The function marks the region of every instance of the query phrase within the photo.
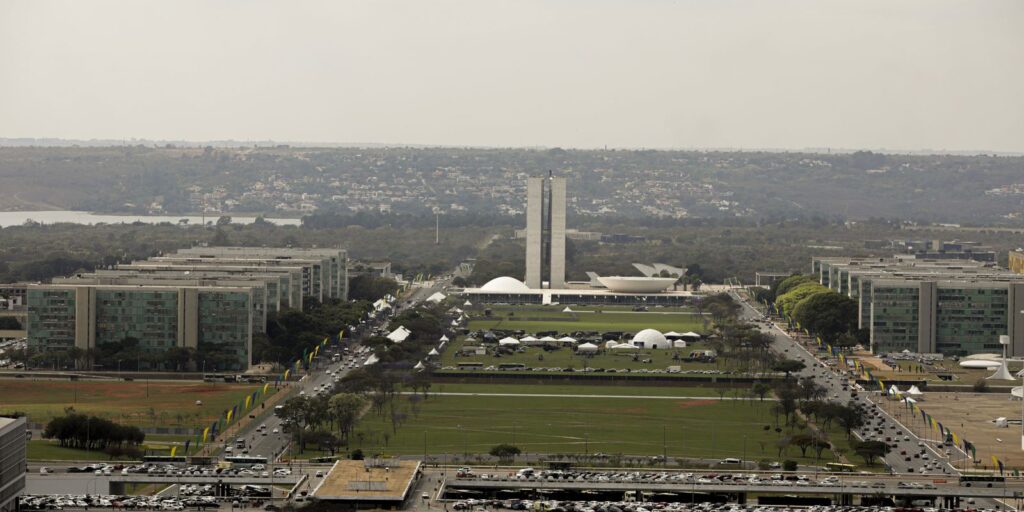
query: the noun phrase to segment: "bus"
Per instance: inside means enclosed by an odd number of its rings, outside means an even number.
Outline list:
[[[268,461],[268,458],[263,456],[257,456],[244,455],[240,456],[230,456],[224,457],[224,461],[231,463],[233,467],[247,468],[257,464],[261,464],[266,465]]]
[[[852,473],[856,471],[857,465],[849,464],[830,462],[826,464],[826,469],[831,472],[841,472]]]
[[[965,472],[960,474],[959,479],[959,485],[966,487],[993,487],[995,483],[1001,486],[1005,486],[1005,477],[994,473],[976,472]]]
[[[526,370],[526,365],[522,363],[502,363],[497,366],[498,370]]]

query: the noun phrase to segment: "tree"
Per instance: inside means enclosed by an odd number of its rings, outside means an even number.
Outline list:
[[[766,395],[770,392],[771,388],[767,384],[760,382],[755,382],[751,388],[752,393],[758,396],[760,401],[763,401]]]
[[[336,424],[344,442],[348,442],[351,434],[366,404],[366,400],[362,396],[352,393],[340,393],[331,397],[328,402],[329,406],[329,413],[332,421]]]
[[[854,443],[853,448],[854,452],[861,456],[869,466],[874,465],[874,459],[883,457],[889,453],[890,449],[889,445],[887,443],[880,441],[866,441],[864,442],[858,442]]]
[[[846,432],[848,438],[852,436],[852,431],[864,424],[864,414],[862,410],[851,403],[850,405],[837,407],[836,410],[837,413],[836,418],[840,425]]]
[[[797,462],[792,460],[785,460],[782,465],[784,471],[792,472],[797,471],[798,467]]]
[[[521,453],[521,450],[516,446],[504,443],[496,445],[490,449],[489,454],[500,459],[502,461],[507,461],[512,459]]]
[[[819,336],[827,343],[833,343],[843,334],[849,333],[856,329],[859,311],[857,301],[831,290],[818,293],[813,293],[798,302],[792,309],[792,317],[803,327],[810,330]],[[851,343],[846,339],[845,341],[851,347],[855,342]]]
[[[783,359],[775,364],[772,368],[773,371],[785,373],[785,378],[789,379],[791,373],[801,371],[807,367],[802,361],[791,359]]]
[[[798,303],[814,294],[833,292],[827,288],[816,282],[807,282],[797,286],[786,293],[778,296],[776,299],[776,304],[781,310],[787,314],[792,315],[794,309]]]
[[[216,226],[221,227],[230,225],[232,222],[232,217],[227,215],[223,215],[218,218],[216,222]]]

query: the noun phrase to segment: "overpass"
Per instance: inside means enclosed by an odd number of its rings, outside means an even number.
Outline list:
[[[199,475],[173,475],[132,473],[127,475],[112,475],[104,478],[108,482],[110,494],[125,494],[125,484],[153,484],[176,485],[211,485],[222,484],[230,486],[243,485],[257,485],[261,486],[288,485],[294,487],[306,480],[309,476],[304,473],[295,473],[285,476],[233,475]]]
[[[810,484],[803,485],[762,482],[757,484],[745,483],[698,483],[695,478],[692,482],[562,480],[503,478],[455,478],[446,480],[441,488],[442,495],[449,490],[461,489],[481,492],[485,494],[501,491],[530,491],[542,494],[554,491],[585,492],[616,492],[639,491],[658,493],[731,495],[740,503],[745,503],[748,494],[823,495],[835,496],[838,504],[853,504],[853,496],[878,496],[882,495],[910,499],[942,500],[947,508],[959,506],[959,498],[1016,499],[1024,498],[1024,482],[1012,481],[992,487],[977,486],[963,487],[954,479],[944,482],[939,479],[909,479],[905,477],[877,477],[858,474],[856,479],[847,477],[835,485]],[[898,487],[901,482],[933,483],[934,489]]]

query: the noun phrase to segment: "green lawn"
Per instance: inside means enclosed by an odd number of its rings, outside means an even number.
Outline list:
[[[44,423],[55,417],[65,414],[65,409],[71,407],[77,412],[105,418],[119,423],[147,427],[199,427],[208,425],[224,412],[263,385],[191,382],[184,382],[62,381],[14,379],[1,381],[0,412],[25,412],[30,422]],[[273,395],[274,389],[272,384],[267,392]],[[201,400],[203,405],[196,405],[196,400]]]
[[[611,331],[636,332],[649,327],[664,332],[672,331],[683,332],[690,331],[705,332],[704,323],[699,316],[690,312],[652,311],[648,312],[614,311],[601,310],[602,312],[583,311],[566,313],[556,310],[529,309],[512,307],[494,307],[491,316],[473,316],[468,323],[468,328],[474,330],[486,329],[521,330],[531,333],[546,331],[557,331],[563,334],[582,331],[606,332]]]
[[[89,451],[60,447],[55,440],[34,439],[27,442],[27,459],[32,460],[107,460],[110,456],[100,451]],[[189,454],[194,454],[199,450],[199,446],[195,445],[195,439],[187,436],[161,435],[148,434],[143,445],[144,449],[152,454],[169,455],[171,446],[178,446],[176,455],[185,455],[184,446],[186,440],[192,439],[192,445],[189,449]]]
[[[775,443],[780,435],[763,427],[774,423],[774,417],[769,411],[770,403],[691,399],[673,400],[658,399],[511,397],[477,396],[433,396],[417,405],[418,414],[404,397],[399,412],[408,415],[394,434],[388,413],[384,419],[369,412],[357,429],[352,445],[368,453],[423,454],[426,441],[426,452],[433,454],[485,453],[497,443],[513,443],[527,453],[574,454],[602,452],[610,454],[655,455],[662,453],[664,437],[668,455],[707,458],[742,457],[745,449],[747,460],[778,459]],[[811,463],[814,455],[802,460],[799,450],[793,447],[783,457]],[[827,452],[821,462],[835,460]],[[647,394],[660,393],[645,388]]]
[[[590,356],[578,356],[572,348],[566,347],[551,351],[547,351],[539,347],[523,347],[523,351],[497,357],[491,354],[484,356],[456,356],[459,349],[467,343],[461,338],[447,346],[441,360],[442,367],[455,366],[459,363],[480,362],[487,366],[505,363],[521,363],[529,367],[555,367],[621,369],[665,369],[670,366],[679,366],[683,369],[692,369],[707,370],[720,368],[717,363],[688,362],[674,359],[688,356],[690,351],[708,348],[703,342],[693,343],[685,348],[662,350],[627,350],[623,351],[605,350],[598,354]]]
[[[430,393],[473,393],[536,394],[593,395],[665,396],[686,397],[718,397],[718,388],[704,387],[691,387],[641,386],[541,384],[472,384],[434,383],[430,389]],[[748,390],[736,388],[728,390],[725,397],[744,396],[749,396]]]

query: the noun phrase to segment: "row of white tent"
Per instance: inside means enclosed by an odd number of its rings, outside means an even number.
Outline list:
[[[924,394],[916,385],[912,385],[907,391],[901,391],[896,385],[892,385],[888,390],[888,394],[891,395],[897,396],[905,394],[913,396],[919,396]]]

